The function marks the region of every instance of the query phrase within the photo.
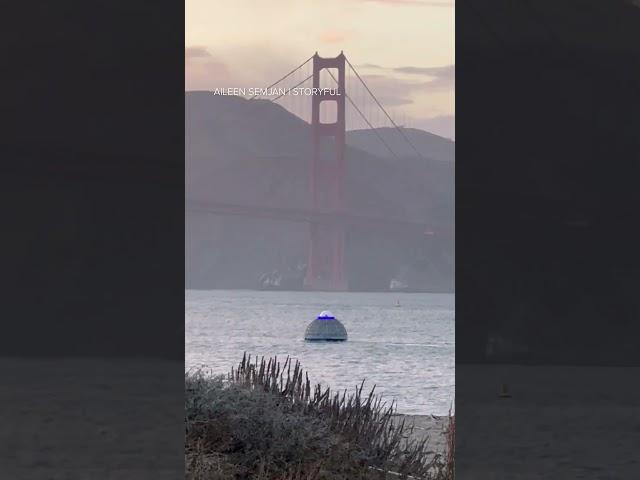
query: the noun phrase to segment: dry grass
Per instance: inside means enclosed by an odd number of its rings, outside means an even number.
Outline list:
[[[456,431],[455,416],[453,416],[449,410],[448,421],[448,425],[446,433],[446,449],[444,459],[444,469],[443,478],[450,479],[455,479],[455,439]]]
[[[363,395],[364,382],[351,394],[336,392],[312,384],[300,364],[287,358],[281,365],[277,358],[253,360],[245,354],[239,365],[226,378],[210,376],[200,371],[187,373],[185,377],[186,396],[185,405],[187,478],[202,479],[316,480],[410,478],[446,480],[453,478],[453,447],[455,440],[455,423],[451,417],[447,436],[449,449],[444,456],[430,456],[427,452],[427,440],[408,440],[404,421],[399,424],[390,421],[395,412],[394,404],[388,405],[376,394],[374,386],[367,396]]]

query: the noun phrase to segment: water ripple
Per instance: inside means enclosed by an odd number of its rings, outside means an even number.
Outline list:
[[[205,367],[219,373],[225,373],[240,360],[244,351],[257,355],[271,356],[276,355],[283,360],[288,356],[300,360],[312,380],[331,386],[335,390],[352,389],[365,378],[365,388],[377,385],[376,389],[389,402],[394,398],[401,413],[442,415],[448,412],[453,402],[455,377],[455,356],[454,295],[436,294],[344,293],[225,291],[187,291],[185,303],[185,368]],[[303,340],[304,328],[319,312],[329,309],[343,322],[349,334],[349,341],[342,343],[310,343]],[[399,299],[402,306],[395,305]]]

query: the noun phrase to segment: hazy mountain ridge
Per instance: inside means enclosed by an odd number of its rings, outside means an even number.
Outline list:
[[[288,208],[308,208],[308,167],[311,156],[311,134],[308,124],[275,103],[229,96],[215,96],[208,92],[185,92],[185,176],[187,200]],[[381,217],[453,224],[454,186],[453,142],[425,132],[414,130],[409,132],[416,145],[425,150],[423,156],[436,155],[428,160],[407,157],[401,159],[402,165],[394,158],[383,158],[383,152],[376,152],[373,133],[356,131],[348,133],[346,201],[349,211]],[[196,288],[250,286],[259,272],[305,260],[306,225],[255,219],[188,215],[185,252],[187,285]],[[438,285],[439,290],[452,288],[453,268],[445,267],[448,286]],[[389,273],[381,273],[376,285],[388,284]],[[375,248],[393,250],[393,242],[384,244]],[[389,260],[383,270],[393,269],[394,261]],[[438,283],[434,273],[432,282]]]
[[[401,127],[401,129],[408,141],[394,128],[386,127],[377,129],[382,138],[394,154],[400,157],[418,158],[413,146],[427,160],[443,162],[455,162],[455,143],[448,139],[423,130]],[[393,156],[377,136],[371,134],[371,130],[352,130],[347,133],[347,144],[377,156],[385,158]]]

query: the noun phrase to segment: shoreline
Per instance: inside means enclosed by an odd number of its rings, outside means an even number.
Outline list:
[[[447,433],[449,422],[449,416],[419,415],[396,413],[391,416],[394,421],[405,421],[405,426],[413,426],[413,430],[405,438],[415,441],[423,440],[426,436],[428,438],[427,445],[430,453],[434,455],[440,454],[442,455],[446,454],[447,437]]]

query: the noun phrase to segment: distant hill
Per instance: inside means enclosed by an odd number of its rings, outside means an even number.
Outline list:
[[[402,132],[421,155],[426,158],[432,160],[450,162],[455,162],[455,143],[450,140],[422,130],[411,128],[401,128]],[[352,146],[381,157],[394,157],[378,137],[369,130],[354,130],[347,133],[347,143]],[[384,141],[398,157],[417,157],[416,153],[400,132],[393,128],[378,128],[378,132]]]
[[[308,206],[308,167],[311,156],[311,132],[308,124],[275,103],[229,96],[215,96],[208,92],[185,92],[185,183],[187,200],[303,209]],[[408,130],[422,149],[430,154],[430,159],[404,158],[401,164],[377,151],[374,140],[379,141],[372,132],[350,132],[348,136],[346,202],[351,212],[397,219],[453,224],[454,182],[453,142],[416,130]],[[259,273],[305,261],[307,228],[304,224],[237,217],[220,217],[191,214],[187,216],[186,245],[186,270],[187,286],[193,288],[215,288],[252,287]],[[405,269],[416,249],[394,244],[391,239],[373,239],[354,231],[349,246],[353,253],[348,257],[355,259],[368,250],[377,260],[353,260],[359,265],[351,265],[351,278],[368,278],[360,288],[377,289],[387,284],[394,270]],[[452,244],[450,250],[433,257],[434,266],[425,284],[436,290],[449,290],[453,288]]]

